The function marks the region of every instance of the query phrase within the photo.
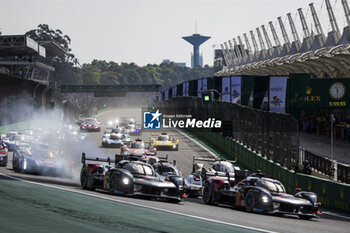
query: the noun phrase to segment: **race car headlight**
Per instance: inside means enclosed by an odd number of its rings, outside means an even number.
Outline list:
[[[176,145],[173,145],[173,148],[176,148]]]
[[[264,194],[261,198],[262,202],[265,204],[269,202],[269,198],[265,195]]]
[[[115,121],[116,124],[119,124],[119,120],[117,118]]]
[[[27,160],[25,159],[24,158],[23,167],[24,170],[27,169]]]
[[[128,185],[130,181],[129,182],[129,178],[124,177],[122,180],[123,184]]]
[[[108,125],[110,126],[114,123],[112,121],[108,121]]]

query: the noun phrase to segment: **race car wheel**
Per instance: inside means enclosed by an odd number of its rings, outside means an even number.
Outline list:
[[[81,171],[80,180],[82,189],[87,190],[88,190],[88,174],[86,168],[83,167]]]
[[[252,192],[248,192],[245,199],[245,207],[246,211],[251,212],[254,210],[256,202],[255,201],[255,197],[253,193]]]
[[[175,149],[175,151],[179,151],[179,145],[177,145]]]
[[[211,186],[208,182],[206,182],[203,184],[202,193],[202,199],[204,204],[212,204],[213,194],[213,190]]]
[[[301,215],[297,215],[299,216],[299,218],[306,220],[308,220],[312,218],[312,216]]]
[[[110,194],[115,194],[115,193],[117,189],[117,176],[114,172],[110,177],[109,182],[109,190]]]

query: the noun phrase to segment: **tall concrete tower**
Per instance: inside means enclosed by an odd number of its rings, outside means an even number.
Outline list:
[[[204,36],[203,36],[199,34],[193,34],[192,36],[182,37],[182,38],[188,42],[193,45],[194,50],[193,51],[194,67],[200,66],[200,59],[199,46],[206,41],[212,37]]]

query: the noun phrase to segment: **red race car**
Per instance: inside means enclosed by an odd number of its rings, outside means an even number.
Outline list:
[[[7,166],[8,158],[8,150],[6,146],[5,147],[4,143],[0,143],[0,166],[4,166],[5,167]]]
[[[95,131],[100,132],[101,130],[101,123],[96,121],[85,121],[80,125],[80,129],[86,131]]]
[[[155,147],[151,145],[146,145],[141,139],[137,139],[131,144],[130,148],[125,145],[121,147],[121,155],[142,156],[145,155],[156,155],[157,153],[157,151]]]

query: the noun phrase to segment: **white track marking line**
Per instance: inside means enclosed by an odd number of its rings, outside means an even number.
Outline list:
[[[87,193],[83,191],[73,190],[61,187],[30,181],[16,177],[11,176],[6,174],[0,173],[0,175],[8,178],[28,183],[56,189],[65,191],[84,195],[111,201],[129,205],[155,210],[169,213],[192,218],[211,222],[240,228],[257,231],[269,233],[277,233],[277,232],[261,229],[242,225],[231,223],[226,222],[218,220],[215,220],[203,217],[183,213],[169,210],[140,204],[130,202],[111,198],[107,197],[100,196],[96,194],[91,193]]]
[[[189,139],[194,142],[202,148],[206,150],[209,153],[216,159],[218,159],[218,156],[216,155],[210,150],[206,147],[204,146],[200,143],[189,136],[185,133],[177,129],[175,129],[175,130]]]

